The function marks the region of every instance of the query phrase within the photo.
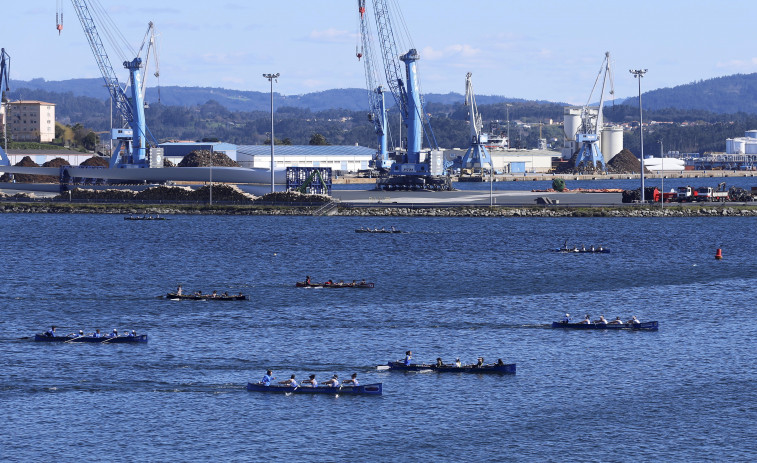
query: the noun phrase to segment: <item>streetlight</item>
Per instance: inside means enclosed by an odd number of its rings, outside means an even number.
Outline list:
[[[642,205],[645,201],[644,172],[644,157],[643,134],[642,104],[641,91],[641,80],[648,69],[638,69],[636,70],[628,70],[634,77],[638,79],[638,92],[639,106],[640,118],[639,125],[641,149],[641,199]]]
[[[506,104],[507,122],[507,145],[508,151],[511,147],[510,131],[510,127],[509,108],[513,105],[511,104]]]
[[[270,84],[271,118],[271,137],[270,141],[271,145],[271,193],[274,193],[275,189],[274,174],[274,127],[273,102],[273,81],[277,79],[280,75],[279,73],[272,74],[263,74],[263,77],[269,80]]]
[[[664,162],[663,147],[663,143],[662,139],[657,140],[660,144],[660,171],[662,196],[661,197],[661,210],[664,206]]]

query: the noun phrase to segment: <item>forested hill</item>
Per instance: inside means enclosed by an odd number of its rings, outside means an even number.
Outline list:
[[[181,106],[188,107],[201,105],[209,101],[217,102],[230,111],[270,111],[270,92],[265,92],[232,90],[212,87],[191,87],[165,86],[158,88],[149,86],[146,96],[147,103],[161,103],[168,106]],[[366,89],[348,88],[308,93],[300,95],[282,95],[275,92],[274,107],[292,107],[308,109],[314,112],[333,109],[343,109],[351,111],[366,111],[368,106],[368,97]],[[109,99],[101,78],[92,79],[74,79],[62,81],[47,81],[43,79],[34,79],[30,81],[11,81],[10,99],[30,99],[32,95],[39,95],[39,91],[57,93],[69,93],[75,96],[82,96],[99,99]],[[425,102],[447,104],[461,103],[465,100],[462,94],[452,92],[445,94],[425,94]],[[521,102],[525,100],[500,96],[477,95],[478,104],[492,104],[506,102]],[[387,94],[387,105],[392,107],[393,103],[391,95]]]
[[[674,108],[682,110],[702,110],[719,114],[743,113],[752,114],[757,114],[757,73],[751,74],[738,74],[694,82],[670,88],[664,88],[643,92],[642,103],[644,109],[655,110],[669,108]],[[628,98],[624,103],[633,106],[638,106],[637,98]]]

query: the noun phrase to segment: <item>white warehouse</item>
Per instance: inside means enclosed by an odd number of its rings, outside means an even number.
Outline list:
[[[334,145],[275,145],[274,150],[274,160],[276,168],[296,167],[330,167],[333,171],[355,172],[369,168],[369,163],[376,153],[376,149],[355,145],[340,146]],[[271,145],[238,145],[236,152],[236,161],[241,167],[254,168],[270,168],[271,162]]]

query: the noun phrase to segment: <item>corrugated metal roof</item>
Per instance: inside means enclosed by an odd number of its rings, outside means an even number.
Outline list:
[[[298,155],[327,156],[373,156],[377,150],[363,146],[349,145],[275,145],[274,154],[277,156]],[[270,145],[239,145],[237,148],[237,154],[254,156],[261,155],[270,155]]]
[[[203,147],[212,146],[214,150],[223,151],[235,150],[237,147],[237,145],[221,142],[165,142],[158,145],[162,147],[169,146],[183,146],[190,147],[199,146]]]

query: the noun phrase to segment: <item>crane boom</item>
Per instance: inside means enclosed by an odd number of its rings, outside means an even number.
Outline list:
[[[0,92],[2,108],[1,112],[3,116],[3,137],[6,149],[7,147],[7,114],[5,105],[6,97],[5,92],[10,91],[9,84],[9,79],[10,57],[3,47],[0,51]],[[6,166],[10,166],[10,161],[3,147],[0,147],[0,165]]]
[[[369,24],[366,15],[366,0],[358,0],[361,42],[362,50],[358,54],[358,59],[362,58],[364,62],[366,81],[369,99],[369,112],[368,116],[373,124],[378,140],[378,150],[373,164],[379,169],[386,169],[390,165],[388,157],[387,140],[387,126],[384,96],[384,91],[383,87],[377,84],[378,80],[378,76],[373,59],[373,50],[371,42],[371,35],[369,29]]]
[[[143,83],[141,70],[143,61],[138,57],[123,63],[124,67],[129,70],[130,76],[131,97],[127,96],[117,77],[99,34],[87,0],[71,0],[101,73],[118,113],[122,116],[131,129],[131,133],[121,130],[113,130],[114,138],[118,141],[109,165],[114,168],[119,162],[121,147],[126,141],[126,150],[125,163],[137,166],[146,166],[146,128],[144,112],[144,100],[142,94]],[[122,132],[122,136],[115,135]]]
[[[483,175],[484,171],[483,168],[486,163],[493,169],[491,157],[484,144],[488,141],[488,135],[481,132],[483,125],[481,116],[478,111],[472,84],[472,73],[468,72],[466,76],[466,82],[465,105],[468,106],[471,137],[471,145],[462,159],[461,166],[463,172],[475,173]]]
[[[575,165],[578,168],[584,168],[591,167],[591,169],[600,168],[606,172],[606,162],[600,146],[600,139],[603,126],[603,109],[605,90],[606,84],[609,78],[611,86],[609,94],[614,95],[614,86],[611,69],[610,58],[610,53],[606,52],[602,65],[598,74],[586,105],[581,108],[581,130],[576,137],[576,141],[582,144],[576,158]],[[601,91],[599,105],[594,114],[589,105],[600,77],[602,77]]]

